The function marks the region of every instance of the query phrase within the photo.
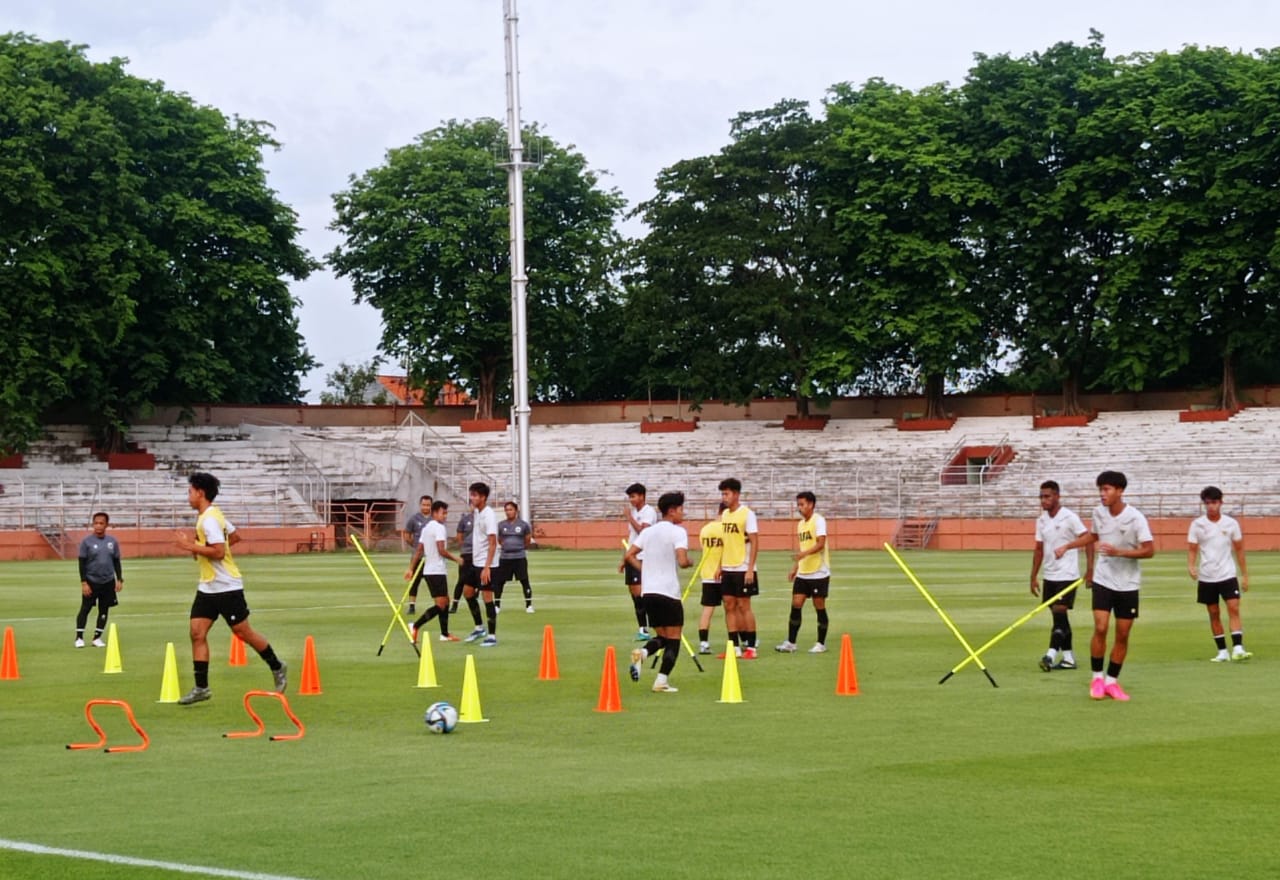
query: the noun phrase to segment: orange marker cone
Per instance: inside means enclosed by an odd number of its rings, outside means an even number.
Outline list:
[[[16,640],[12,626],[7,626],[4,631],[3,650],[0,660],[0,680],[18,680],[20,676],[18,666],[16,647]]]
[[[228,663],[231,666],[246,666],[247,664],[244,642],[234,633],[232,632]]]
[[[621,701],[617,675],[615,647],[608,646],[605,653],[599,698],[596,712],[614,713],[623,711]]]
[[[841,651],[839,660],[836,695],[859,695],[856,671],[850,634],[845,633],[842,637]]]
[[[551,625],[545,625],[544,630],[541,658],[539,672],[539,680],[559,680],[557,657],[555,647],[553,629]]]
[[[308,635],[305,642],[303,668],[299,690],[299,695],[318,695],[322,693],[316,660],[313,636]]]

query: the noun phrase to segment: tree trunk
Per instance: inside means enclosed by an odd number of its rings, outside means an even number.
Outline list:
[[[925,385],[925,410],[923,418],[927,420],[945,419],[948,417],[944,406],[944,375],[940,373],[926,374]]]
[[[1233,349],[1228,348],[1223,357],[1223,375],[1218,402],[1221,409],[1233,412],[1239,408],[1239,403],[1235,370],[1235,363],[1236,355]]]
[[[1062,415],[1082,415],[1087,413],[1079,400],[1082,367],[1076,364],[1068,366],[1067,374],[1063,377],[1062,388]]]
[[[486,365],[481,368],[477,377],[476,410],[476,418],[481,420],[494,418],[498,371],[496,366]]]
[[[797,392],[795,400],[796,406],[796,413],[799,418],[807,418],[810,414],[810,399],[802,393]]]

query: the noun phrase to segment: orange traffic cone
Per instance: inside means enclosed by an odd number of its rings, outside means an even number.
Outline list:
[[[836,695],[858,695],[859,691],[850,634],[845,633],[842,637],[841,651],[839,660],[836,690]]]
[[[318,695],[322,693],[315,654],[314,641],[312,636],[308,635],[305,641],[303,666],[299,695]]]
[[[544,630],[541,658],[539,672],[539,680],[559,680],[558,665],[555,648],[553,629],[551,625],[545,625]]]
[[[616,655],[614,646],[608,646],[605,653],[599,698],[596,712],[614,713],[623,711],[621,703],[616,666]]]
[[[235,633],[232,633],[228,662],[230,666],[243,666],[247,665],[246,655],[244,643]]]
[[[20,679],[16,649],[16,640],[11,626],[6,626],[4,634],[2,655],[0,655],[0,680],[16,680]]]

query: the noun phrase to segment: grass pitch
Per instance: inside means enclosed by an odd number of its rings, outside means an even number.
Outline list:
[[[175,643],[183,692],[192,685],[186,619],[196,571],[188,560],[125,560],[126,588],[111,616],[119,631],[124,673],[103,675],[104,651],[71,648],[78,593],[74,563],[5,563],[0,569],[0,625],[15,628],[21,680],[0,682],[4,783],[0,796],[0,839],[255,874],[305,878],[614,877],[656,873],[669,877],[1107,877],[1270,876],[1274,871],[1273,829],[1280,793],[1274,741],[1279,724],[1280,556],[1251,554],[1254,587],[1243,603],[1249,663],[1210,664],[1213,648],[1180,552],[1146,561],[1142,608],[1122,678],[1132,703],[1088,700],[1088,594],[1072,614],[1079,671],[1044,674],[1035,667],[1049,634],[1044,612],[984,654],[998,690],[971,664],[944,685],[937,682],[966,653],[884,552],[834,553],[830,654],[775,655],[771,647],[784,637],[789,597],[784,554],[762,555],[761,659],[737,664],[746,703],[719,705],[723,662],[704,657],[705,674],[683,656],[671,678],[680,694],[654,694],[625,675],[635,625],[613,553],[545,552],[530,557],[537,613],[523,614],[517,584],[499,621],[499,648],[432,642],[440,688],[417,689],[418,660],[399,633],[375,656],[392,612],[358,556],[325,554],[242,559],[254,622],[291,666],[290,702],[308,730],[301,742],[223,739],[222,733],[250,727],[240,701],[245,690],[270,687],[270,673],[250,650],[248,667],[227,667],[228,630],[219,622],[211,633],[213,701],[191,707],[158,703],[165,643]],[[1035,605],[1026,587],[1030,553],[907,553],[908,562],[975,648]],[[82,712],[90,698],[128,699],[153,743],[143,754],[68,752],[64,744],[93,739]],[[0,849],[0,878],[164,878],[173,871]],[[474,655],[486,724],[463,725],[448,737],[427,732],[421,714],[436,699],[460,704],[465,656]],[[596,713],[605,647],[616,645],[624,713]],[[853,635],[860,696],[834,695],[840,634]],[[323,695],[296,696],[306,635],[315,638]],[[561,679],[537,680],[543,626],[553,625]],[[383,554],[373,559],[397,599],[406,556]],[[117,711],[98,712],[113,743],[136,739]],[[269,733],[291,730],[276,705],[259,702]],[[696,592],[686,604],[687,636],[696,643]],[[800,650],[813,643],[815,615],[806,607]],[[464,607],[452,627],[461,636],[472,626]],[[724,643],[719,614],[712,641]]]

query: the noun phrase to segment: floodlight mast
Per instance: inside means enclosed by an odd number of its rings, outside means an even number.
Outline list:
[[[513,390],[513,405],[511,416],[515,442],[518,495],[522,517],[529,522],[533,521],[530,485],[530,410],[528,393],[526,286],[527,282],[524,248],[523,146],[520,119],[519,80],[517,41],[517,16],[515,0],[504,0],[504,16],[507,108],[507,129],[509,153],[508,170],[513,362],[512,374]]]

